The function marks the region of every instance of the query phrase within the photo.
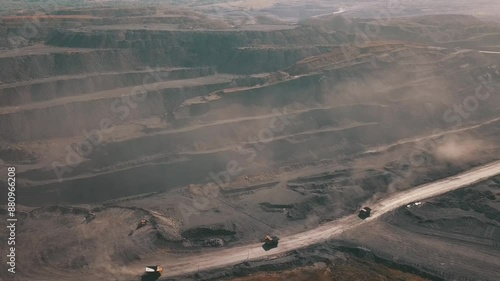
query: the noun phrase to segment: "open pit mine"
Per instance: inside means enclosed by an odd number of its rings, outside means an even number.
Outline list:
[[[28,281],[230,280],[234,281],[379,280],[500,280],[500,8],[495,1],[478,1],[470,15],[471,4],[450,0],[447,5],[422,1],[387,5],[384,1],[115,1],[5,1],[0,4],[0,212],[6,226],[0,227],[0,280]]]

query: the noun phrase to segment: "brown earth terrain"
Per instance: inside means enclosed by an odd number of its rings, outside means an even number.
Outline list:
[[[10,14],[0,19],[0,169],[4,175],[8,166],[16,166],[19,227],[18,273],[13,280],[122,280],[138,274],[136,266],[163,256],[172,261],[192,255],[213,252],[258,242],[268,233],[286,237],[353,215],[361,207],[394,194],[500,160],[500,54],[500,25],[490,17],[454,14],[466,8],[451,10],[436,3],[436,10],[446,15],[431,15],[416,4],[382,19],[366,15],[371,8],[383,5],[376,0],[365,5],[331,1],[272,3],[241,1],[161,5],[99,4],[43,9],[31,6],[21,8],[9,1]],[[426,200],[422,205],[405,206],[320,245],[314,245],[268,260],[253,260],[220,270],[203,269],[195,276],[192,269],[182,276],[167,275],[160,280],[414,280],[496,280],[499,231],[498,178]],[[137,227],[140,219],[147,219],[147,226]],[[0,193],[1,202],[7,202],[6,193]]]
[[[404,273],[373,263],[362,260],[354,259],[354,261],[346,262],[339,265],[329,266],[320,263],[314,266],[296,269],[291,271],[279,272],[272,274],[257,274],[250,277],[231,279],[233,281],[275,281],[292,280],[296,281],[309,280],[327,281],[336,280],[340,281],[363,280],[375,280],[379,281],[392,280],[421,281],[430,280],[412,274]]]
[[[497,265],[500,261],[500,248],[499,199],[500,193],[499,176],[462,190],[454,191],[430,200],[426,200],[420,205],[410,205],[399,209],[395,212],[385,216],[380,224],[367,226],[376,234],[368,237],[352,233],[346,233],[344,238],[363,247],[368,247],[374,251],[376,255],[397,260],[401,263],[407,263],[447,280],[494,280],[500,273]]]

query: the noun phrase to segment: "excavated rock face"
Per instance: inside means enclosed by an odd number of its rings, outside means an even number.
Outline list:
[[[244,169],[257,170],[264,162],[274,167],[286,162],[300,162],[315,155],[314,150],[333,155],[340,153],[359,153],[367,147],[382,145],[429,132],[438,128],[447,129],[494,118],[498,108],[498,67],[489,56],[473,51],[461,51],[425,47],[417,45],[379,41],[360,46],[316,48],[310,45],[328,42],[332,37],[326,33],[315,41],[307,39],[312,31],[323,32],[319,29],[298,29],[265,32],[249,31],[188,32],[170,31],[62,31],[51,38],[63,45],[79,44],[79,38],[99,37],[98,42],[114,44],[106,35],[124,34],[127,40],[146,39],[145,44],[162,42],[177,50],[173,55],[165,51],[156,53],[159,66],[152,65],[153,55],[142,48],[96,49],[78,49],[43,46],[21,49],[18,57],[11,54],[1,57],[5,84],[0,87],[0,128],[7,143],[23,142],[22,146],[16,148],[18,155],[33,155],[31,162],[45,163],[39,168],[27,169],[20,184],[40,186],[28,192],[42,196],[48,190],[61,190],[61,199],[67,202],[87,202],[113,199],[117,194],[126,195],[158,191],[158,183],[167,182],[170,187],[206,181],[211,173],[218,184],[228,178],[224,171],[230,159],[246,164]],[[281,71],[244,76],[238,73],[268,71],[271,65]],[[449,105],[464,105],[471,110],[462,115]],[[290,218],[303,219],[306,212],[289,210]],[[264,48],[251,45],[255,37],[267,44]],[[15,159],[12,149],[6,146],[1,153]],[[179,63],[197,53],[192,65]],[[147,173],[147,184],[139,177],[140,173]],[[7,65],[24,70],[13,73]],[[226,49],[231,49],[235,57],[229,58]],[[328,149],[333,144],[339,148]]]
[[[344,44],[348,41],[334,33],[328,33],[319,28],[309,27],[294,27],[284,26],[284,29],[266,31],[250,30],[233,31],[229,30],[148,30],[99,30],[101,29],[87,31],[73,30],[61,30],[54,32],[47,42],[50,45],[62,47],[109,48],[134,49],[138,55],[146,64],[164,64],[188,67],[196,65],[208,65],[218,68],[221,72],[240,73],[244,74],[277,71],[286,67],[305,57],[321,53],[329,49],[321,46]]]
[[[217,18],[189,11],[157,8],[131,9],[104,7],[85,9],[69,8],[37,15],[27,11],[2,19],[0,30],[0,167],[16,164],[18,197],[25,206],[42,207],[23,214],[19,240],[28,241],[20,255],[28,281],[44,275],[45,280],[74,280],[65,270],[89,274],[96,280],[125,280],[123,266],[145,262],[147,257],[164,256],[165,252],[202,251],[204,247],[222,247],[232,243],[258,243],[266,233],[283,236],[358,212],[371,199],[457,173],[471,167],[498,159],[500,128],[500,56],[477,51],[484,46],[493,51],[498,45],[498,26],[462,16],[403,18],[377,20],[325,16],[293,24],[266,18],[247,19],[253,24],[234,24],[221,15]],[[499,194],[491,192],[468,192],[435,202],[436,208],[459,208],[497,223],[498,211],[492,207]],[[456,220],[424,221],[418,211],[397,212],[405,223],[436,224],[444,229]],[[28,39],[20,34],[25,21],[37,22],[38,33]],[[378,25],[378,33],[359,34]],[[246,271],[235,266],[235,275]],[[453,30],[449,38],[435,36],[448,33]],[[211,278],[218,281],[224,272]]]
[[[0,24],[0,48],[7,48],[8,46],[8,38],[7,33],[8,35],[8,31],[7,27],[2,24]]]

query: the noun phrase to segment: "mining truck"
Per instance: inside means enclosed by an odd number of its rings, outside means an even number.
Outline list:
[[[370,217],[371,213],[371,208],[367,207],[365,207],[359,211],[358,216],[358,217],[362,219],[366,219],[366,218]]]
[[[274,248],[278,247],[279,237],[275,236],[273,236],[267,235],[263,240],[264,244],[262,246],[265,251],[268,251]]]
[[[145,272],[142,277],[141,281],[155,281],[159,279],[163,272],[163,268],[162,267],[158,265],[153,265],[155,266],[146,266],[145,271]]]

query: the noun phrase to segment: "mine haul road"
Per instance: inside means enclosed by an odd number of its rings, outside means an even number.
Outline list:
[[[290,251],[325,241],[339,235],[344,231],[353,229],[369,221],[374,220],[387,213],[405,205],[433,197],[474,184],[500,174],[500,160],[478,167],[466,172],[430,183],[418,186],[405,191],[391,194],[387,197],[371,203],[372,216],[363,221],[355,214],[324,224],[314,229],[281,238],[278,247],[267,252],[262,249],[262,243],[247,245],[219,250],[209,251],[205,253],[182,257],[176,256],[153,257],[142,260],[141,265],[147,261],[153,264],[159,264],[165,267],[164,276],[172,277],[209,269],[220,268],[251,260],[271,258],[282,255]],[[142,269],[137,265],[137,269],[140,273]]]

